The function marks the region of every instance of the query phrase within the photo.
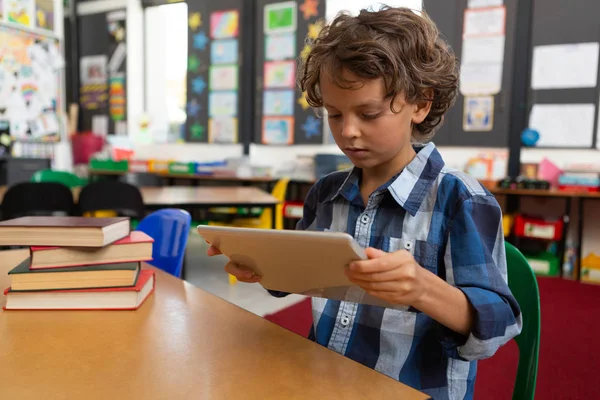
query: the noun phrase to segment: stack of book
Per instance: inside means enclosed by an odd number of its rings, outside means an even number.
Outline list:
[[[131,231],[129,218],[44,217],[35,216],[18,218],[0,222],[0,246],[30,246],[30,257],[9,271],[11,285],[3,292],[6,296],[6,310],[24,309],[35,310],[49,309],[56,310],[68,309],[91,310],[135,310],[153,293],[155,284],[154,273],[151,269],[142,269],[142,262],[151,260],[153,239],[141,231]]]

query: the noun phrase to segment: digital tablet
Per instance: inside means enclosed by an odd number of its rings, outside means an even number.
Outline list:
[[[353,285],[344,274],[344,268],[352,261],[366,258],[364,250],[349,234],[338,232],[305,231],[293,230],[274,230],[250,228],[240,228],[202,225],[197,227],[198,233],[209,243],[215,246],[232,261],[245,267],[262,277],[260,284],[267,289],[310,295],[328,288],[346,288]]]

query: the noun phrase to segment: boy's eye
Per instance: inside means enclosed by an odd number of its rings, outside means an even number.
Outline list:
[[[329,113],[328,118],[336,120],[341,118],[341,114],[336,114],[334,115],[330,114]]]
[[[372,120],[377,118],[380,114],[381,113],[376,113],[378,114],[362,114],[362,117],[367,120]]]

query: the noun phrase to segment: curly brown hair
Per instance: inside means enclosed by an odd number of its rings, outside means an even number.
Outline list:
[[[413,126],[412,135],[414,140],[421,142],[429,141],[443,121],[444,114],[454,103],[457,93],[459,76],[457,59],[447,44],[441,37],[435,23],[424,13],[418,14],[407,8],[392,8],[384,5],[379,11],[361,10],[357,17],[341,13],[331,23],[323,28],[313,43],[309,43],[312,47],[307,56],[299,60],[298,73],[298,83],[302,91],[306,93],[307,102],[313,107],[322,108],[323,102],[319,86],[320,73],[328,74],[336,85],[343,88],[354,88],[356,83],[344,79],[342,73],[346,70],[363,79],[376,79],[383,76],[387,97],[392,99],[390,108],[394,113],[393,104],[396,96],[402,93],[409,104],[416,104],[426,101],[432,101],[431,109],[427,117],[419,124]]]

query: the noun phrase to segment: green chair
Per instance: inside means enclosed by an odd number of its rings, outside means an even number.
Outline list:
[[[540,299],[538,285],[535,275],[528,262],[521,252],[507,241],[505,245],[506,251],[509,288],[519,304],[523,317],[522,333],[514,339],[519,347],[519,359],[515,384],[513,391],[513,399],[526,400],[534,399],[537,375],[541,326]]]
[[[74,174],[64,171],[60,171],[49,169],[41,170],[35,172],[31,178],[30,182],[55,182],[60,183],[70,188],[73,188],[82,186],[86,183],[84,181]]]

